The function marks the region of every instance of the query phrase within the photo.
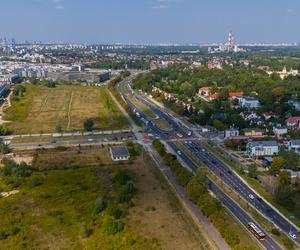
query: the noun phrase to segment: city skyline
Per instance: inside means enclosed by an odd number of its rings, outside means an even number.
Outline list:
[[[245,2],[242,3],[236,0],[230,0],[225,3],[220,0],[209,1],[183,0],[151,0],[143,1],[131,0],[127,1],[113,0],[108,2],[104,1],[89,0],[84,2],[75,0],[29,0],[25,3],[20,0],[1,0],[1,7],[7,11],[2,11],[0,18],[0,37],[14,38],[18,41],[69,42],[76,43],[91,43],[106,44],[112,43],[133,44],[182,44],[225,43],[228,31],[233,31],[236,39],[235,43],[265,43],[300,42],[300,34],[295,31],[300,20],[300,3],[295,0],[273,2],[269,0]]]

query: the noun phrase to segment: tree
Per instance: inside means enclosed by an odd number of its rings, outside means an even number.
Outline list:
[[[300,180],[298,177],[296,184],[296,191],[299,195],[300,193]]]
[[[7,154],[11,152],[11,150],[8,145],[4,143],[0,140],[0,153],[3,154]]]
[[[276,175],[279,174],[280,170],[284,168],[285,164],[285,161],[283,157],[279,156],[275,157],[274,157],[269,169],[269,170],[272,175]]]
[[[85,130],[90,132],[91,131],[93,130],[94,123],[93,119],[89,118],[88,120],[87,118],[84,122],[84,128]]]
[[[207,188],[209,183],[209,179],[207,177],[207,169],[203,167],[201,167],[197,170],[196,177],[197,181],[206,188]]]
[[[25,92],[26,92],[26,88],[22,85],[17,85],[13,90],[13,96],[18,97],[22,97]]]
[[[256,178],[257,176],[257,168],[256,164],[251,164],[249,167],[248,172],[248,176],[251,178]]]
[[[282,156],[284,158],[285,162],[284,168],[288,169],[297,170],[298,170],[299,162],[299,157],[296,152],[290,151],[284,151],[279,155]]]
[[[213,125],[216,129],[221,130],[226,128],[225,124],[218,120],[213,120]]]
[[[290,185],[291,183],[291,176],[290,172],[286,171],[281,171],[279,174],[278,178],[280,185]]]
[[[200,196],[208,192],[207,191],[201,184],[200,184],[198,180],[194,177],[189,182],[186,187],[187,192],[190,198],[195,202],[199,199]]]
[[[0,136],[5,136],[11,134],[11,130],[10,132],[7,127],[5,125],[1,124],[0,127]]]
[[[290,186],[288,185],[279,185],[275,193],[274,197],[276,201],[277,202],[281,205],[290,208],[288,209],[292,209],[294,207],[295,203],[293,199],[293,192]]]

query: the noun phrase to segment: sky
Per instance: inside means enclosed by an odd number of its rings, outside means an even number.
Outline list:
[[[110,43],[145,44],[178,43],[199,43],[226,42],[228,31],[233,31],[237,43],[256,42],[300,42],[300,0],[0,0],[0,37],[15,38],[18,42],[22,40],[51,42]]]

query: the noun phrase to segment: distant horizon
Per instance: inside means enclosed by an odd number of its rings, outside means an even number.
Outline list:
[[[204,43],[198,42],[182,43],[178,42],[154,43],[137,43],[133,42],[133,43],[110,42],[96,43],[98,42],[83,42],[77,41],[79,42],[69,41],[41,41],[43,40],[35,41],[31,41],[27,39],[22,39],[24,40],[16,40],[15,45],[32,44],[38,44],[61,45],[68,45],[66,44],[75,45],[86,45],[90,46],[95,45],[110,46],[108,45],[119,46],[201,46],[215,46],[224,45],[227,43],[225,42],[208,42]],[[253,42],[235,43],[236,45],[241,46],[266,45],[279,45],[296,46],[300,46],[300,42],[293,41],[293,42],[284,41],[282,42]],[[1,44],[1,39],[5,39],[4,38],[8,39],[8,43],[6,44],[12,44],[11,39],[12,38],[0,37],[0,46]]]
[[[300,1],[294,0],[280,0],[276,1],[268,0],[254,0],[250,1],[230,0],[226,1],[220,0],[132,0],[112,0],[108,1],[98,0],[7,0],[1,0],[1,8],[0,23],[0,37],[14,38],[19,41],[36,41],[64,43],[101,44],[191,44],[226,43],[228,31],[234,32],[236,44],[255,43],[267,43],[271,44],[300,42],[300,34],[297,29],[300,22]]]

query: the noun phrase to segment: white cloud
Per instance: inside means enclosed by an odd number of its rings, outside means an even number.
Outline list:
[[[57,5],[53,7],[58,10],[63,10],[64,8],[64,6],[62,5]]]
[[[151,8],[153,9],[167,9],[170,7],[167,5],[156,5]]]

